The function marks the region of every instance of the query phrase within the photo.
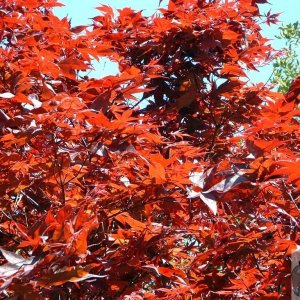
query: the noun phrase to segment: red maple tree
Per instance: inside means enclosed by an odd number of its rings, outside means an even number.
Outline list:
[[[290,255],[299,243],[300,160],[299,149],[299,79],[295,81],[287,95],[274,92],[265,84],[251,85],[246,73],[269,61],[275,54],[267,39],[262,36],[260,23],[275,23],[277,14],[261,15],[258,5],[267,0],[170,0],[167,8],[160,8],[157,14],[147,17],[129,8],[115,11],[107,5],[98,6],[99,16],[94,17],[92,25],[72,27],[67,18],[60,19],[52,13],[53,7],[62,5],[55,0],[0,0],[0,146],[0,242],[1,260],[0,273],[2,298],[12,296],[25,299],[290,299]],[[119,64],[119,75],[91,79],[85,72],[93,68],[93,61],[106,58]]]

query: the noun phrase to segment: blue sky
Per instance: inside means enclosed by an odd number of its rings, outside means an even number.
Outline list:
[[[90,23],[89,17],[90,18],[97,15],[98,11],[93,8],[104,3],[105,4],[115,8],[131,7],[137,10],[143,10],[145,15],[149,15],[155,12],[158,6],[159,0],[88,0],[84,1],[80,0],[61,0],[59,1],[65,5],[65,7],[55,9],[55,13],[60,17],[68,16],[71,20],[73,26],[81,25]],[[300,0],[269,0],[270,5],[262,5],[263,11],[267,12],[270,8],[274,13],[281,12],[280,20],[284,24],[292,22],[300,21]],[[117,66],[104,60],[102,63],[96,65],[96,69],[91,75],[96,77],[101,76],[101,77],[108,74],[115,74],[117,71]],[[263,35],[274,40],[270,41],[277,50],[284,46],[280,40],[275,39],[275,35],[278,34],[278,26],[271,26],[273,27],[263,26]],[[260,69],[260,72],[252,72],[248,75],[252,81],[257,82],[261,81],[264,82],[269,78],[272,72],[272,66],[267,66]],[[162,1],[162,5],[167,4],[168,0]]]

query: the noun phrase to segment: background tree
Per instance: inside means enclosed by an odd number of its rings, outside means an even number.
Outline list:
[[[4,297],[12,296],[27,299],[208,299],[233,298],[256,299],[290,297],[290,265],[288,256],[299,243],[299,202],[300,190],[299,155],[298,80],[287,95],[271,91],[262,83],[254,85],[248,82],[246,72],[255,69],[273,57],[273,50],[261,33],[260,22],[275,23],[277,14],[261,15],[258,5],[268,2],[264,0],[237,0],[227,1],[183,0],[169,1],[168,7],[159,9],[159,13],[148,18],[128,7],[117,12],[104,5],[97,7],[99,15],[93,18],[93,24],[72,28],[67,18],[60,20],[51,12],[57,0],[1,0],[0,5],[0,73],[1,121],[0,176],[1,291]],[[119,64],[120,74],[101,78],[90,78],[81,73],[92,69],[92,60],[106,57]]]
[[[274,68],[274,74],[272,80],[272,82],[277,84],[279,92],[287,92],[289,89],[293,80],[300,74],[299,48],[300,44],[300,26],[299,22],[291,23],[290,24],[284,25],[279,28],[280,32],[279,36],[275,37],[277,38],[285,40],[285,44],[286,46],[284,55],[276,59],[275,63],[273,64]]]

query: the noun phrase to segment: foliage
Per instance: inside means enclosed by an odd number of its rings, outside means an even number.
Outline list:
[[[299,100],[300,80],[296,81],[287,95],[271,91],[266,85],[247,83],[246,70],[254,70],[273,56],[273,50],[261,33],[259,23],[276,23],[276,15],[261,15],[257,4],[267,0],[235,0],[227,1],[183,0],[169,1],[168,6],[149,18],[127,7],[117,12],[104,5],[98,7],[99,14],[90,26],[72,27],[66,18],[61,20],[52,14],[52,8],[60,4],[53,0],[0,0],[1,53],[0,58],[0,123],[1,127],[0,170],[1,290],[3,297],[13,296],[25,299],[258,299],[289,297],[290,265],[288,256],[299,243],[300,158],[299,153]],[[106,57],[119,64],[120,75],[101,78],[90,78],[84,73],[91,69],[93,59],[99,60]]]
[[[273,65],[274,67],[274,74],[271,82],[278,84],[278,90],[281,92],[287,92],[289,89],[294,78],[300,75],[299,47],[300,45],[300,22],[295,22],[280,27],[280,34],[277,38],[285,40],[286,47],[284,52],[282,56],[278,57]]]

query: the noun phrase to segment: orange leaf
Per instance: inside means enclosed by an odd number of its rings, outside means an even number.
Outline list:
[[[122,213],[116,216],[115,215],[115,219],[122,223],[123,224],[127,224],[133,228],[131,229],[134,229],[140,231],[144,230],[146,227],[147,226],[143,223],[133,218],[127,213]]]
[[[149,175],[153,178],[155,178],[155,182],[158,184],[159,184],[163,183],[166,179],[165,169],[162,164],[156,162],[152,162],[150,163],[149,164]]]
[[[224,64],[223,69],[221,71],[222,74],[224,74],[232,76],[241,77],[247,77],[246,73],[242,70],[240,66],[231,64],[227,63],[229,64]]]

